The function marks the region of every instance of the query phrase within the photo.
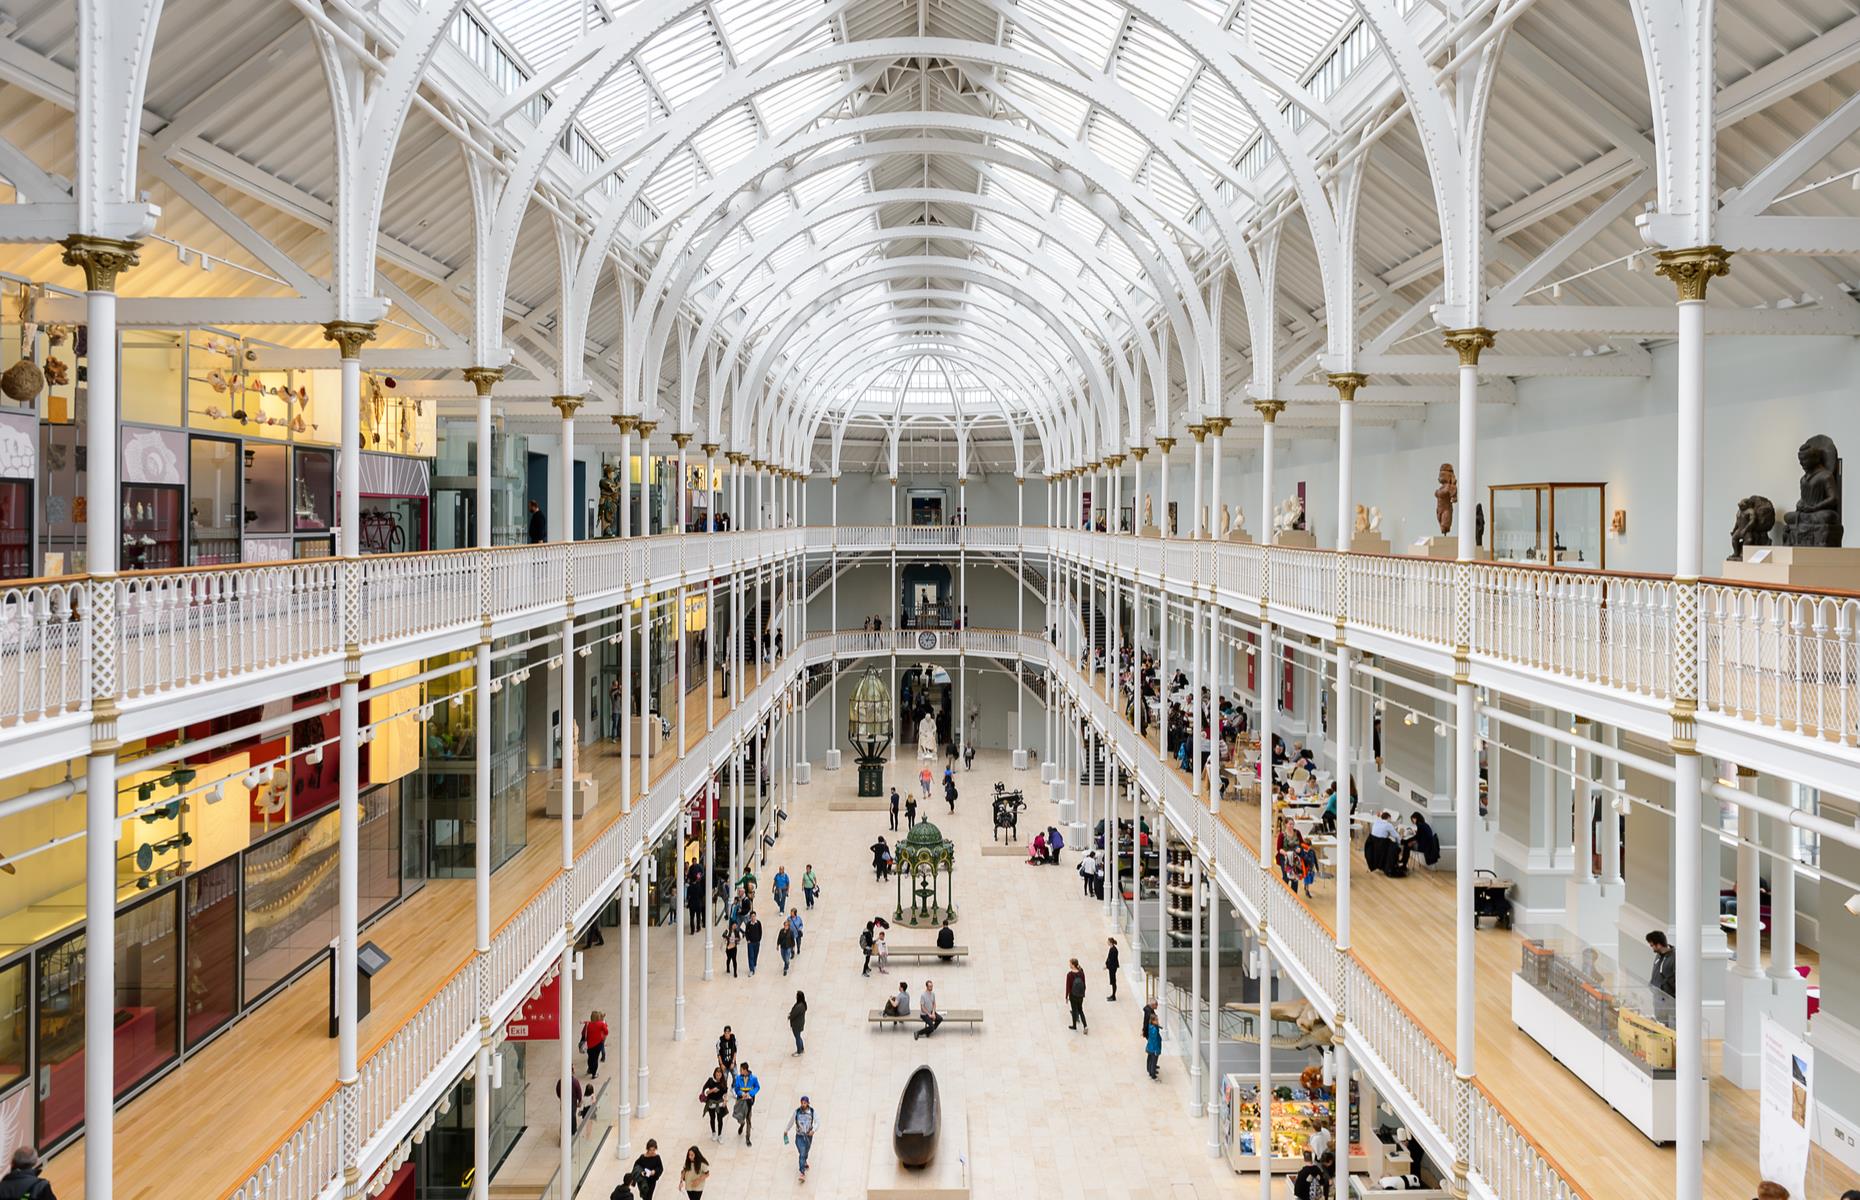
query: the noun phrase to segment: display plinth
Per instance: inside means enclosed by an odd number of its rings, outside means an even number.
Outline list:
[[[862,797],[875,797],[884,795],[884,774],[886,763],[882,758],[866,758],[862,756],[858,764],[858,795]]]
[[[1456,560],[1458,556],[1458,535],[1442,535],[1416,540],[1408,553],[1412,556],[1449,560]],[[1477,561],[1488,561],[1491,555],[1483,548],[1475,546],[1472,558]]]
[[[908,1168],[899,1163],[892,1145],[891,1118],[875,1114],[870,1125],[870,1154],[866,1195],[869,1200],[965,1200],[970,1195],[969,1160],[969,1126],[966,1111],[961,1101],[946,1091],[941,1094],[941,1124],[934,1159],[924,1168]]]
[[[1225,539],[1230,542],[1251,544],[1254,539],[1243,527],[1235,527],[1228,532]]]
[[[1352,553],[1388,555],[1391,551],[1391,545],[1387,538],[1378,533],[1365,532],[1354,534],[1350,548]]]
[[[573,817],[580,818],[594,805],[596,797],[596,781],[590,776],[581,776],[576,779]],[[545,816],[560,817],[563,811],[561,778],[559,772],[551,782],[545,804]]]
[[[1275,545],[1291,548],[1315,549],[1317,545],[1315,534],[1308,530],[1288,530],[1275,535],[1273,541]]]
[[[1160,528],[1153,524],[1144,524],[1140,530],[1140,536],[1147,537],[1161,537],[1162,535]]]
[[[1860,590],[1860,547],[1827,548],[1792,546],[1746,546],[1743,561],[1725,560],[1721,577],[1732,581],[1817,590]]]

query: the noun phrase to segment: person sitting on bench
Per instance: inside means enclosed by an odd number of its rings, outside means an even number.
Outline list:
[[[936,944],[939,949],[948,950],[955,948],[955,941],[953,932],[946,921],[940,927],[937,937]],[[948,962],[953,960],[954,954],[942,954],[938,956],[942,961]]]
[[[937,1012],[937,1004],[932,981],[926,979],[925,988],[919,1007],[919,1011],[924,1027],[914,1034],[914,1039],[931,1036],[942,1023],[943,1017]]]
[[[886,1017],[909,1017],[913,1010],[913,999],[906,982],[900,982],[897,993],[886,1001],[882,1011]]]

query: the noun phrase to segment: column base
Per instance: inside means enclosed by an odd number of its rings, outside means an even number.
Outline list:
[[[685,1041],[686,1033],[684,1019],[684,1015],[686,1003],[685,997],[680,996],[675,999],[675,1020],[673,1034],[673,1041]]]
[[[1044,761],[1040,764],[1040,773],[1041,783],[1054,783],[1057,773],[1057,767],[1054,762]]]
[[[826,755],[825,766],[828,771],[838,771],[841,766],[841,751],[836,748],[828,749]]]
[[[808,785],[811,781],[811,763],[801,759],[793,764],[794,778],[796,785]]]
[[[1023,749],[1013,751],[1012,761],[1014,770],[1023,771],[1027,769],[1030,759],[1029,752]]]

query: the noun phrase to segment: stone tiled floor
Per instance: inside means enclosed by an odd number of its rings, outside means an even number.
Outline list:
[[[888,827],[885,814],[828,813],[827,800],[854,792],[856,775],[814,768],[815,783],[802,789],[762,879],[783,863],[796,880],[811,861],[823,882],[821,903],[807,918],[806,952],[785,980],[771,940],[757,977],[725,977],[718,945],[716,979],[702,982],[702,934],[687,940],[687,1040],[672,1042],[673,933],[662,926],[651,933],[651,1110],[634,1121],[626,1162],[617,1161],[610,1142],[578,1193],[585,1200],[604,1200],[649,1136],[657,1138],[668,1168],[667,1197],[686,1148],[697,1143],[713,1163],[711,1197],[863,1197],[875,1115],[887,1131],[902,1080],[920,1063],[930,1063],[946,1091],[963,1093],[970,1113],[973,1196],[1180,1200],[1258,1194],[1256,1177],[1236,1175],[1206,1152],[1207,1123],[1190,1117],[1180,1059],[1166,1057],[1161,1085],[1146,1080],[1138,1031],[1141,983],[1127,977],[1115,1004],[1106,1003],[1101,964],[1109,928],[1100,906],[1084,901],[1073,870],[1038,870],[1013,857],[981,857],[988,836],[986,796],[996,778],[1027,789],[1036,821],[1057,820],[1036,771],[1013,773],[1006,753],[988,753],[959,778],[963,793],[953,819],[939,800],[933,818],[957,846],[958,941],[974,950],[967,964],[893,964],[891,976],[860,977],[856,937],[866,918],[891,911],[892,885],[873,881],[866,847]],[[711,1063],[715,1035],[728,1021],[762,1083],[753,1148],[730,1135],[724,1146],[710,1143],[696,1092]],[[928,1041],[866,1025],[865,1014],[906,978],[918,993],[931,977],[944,1008],[984,1008],[987,1023],[975,1032],[948,1025]],[[797,1183],[794,1150],[781,1144],[781,1128],[804,1091],[822,1113],[808,1183]],[[1069,1032],[1062,990],[1066,959],[1078,956],[1091,971],[1090,1037]],[[615,968],[590,958],[590,972],[576,988],[577,1009],[618,1008]],[[795,1059],[785,1017],[797,987],[808,995],[807,1054]],[[929,942],[931,934],[896,929],[893,943]]]

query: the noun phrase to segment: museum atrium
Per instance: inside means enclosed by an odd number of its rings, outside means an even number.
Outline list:
[[[0,1197],[509,1200],[642,1197],[1477,1197],[1481,1200],[1854,1200],[1860,1187],[1860,548],[1844,547],[1843,448],[1860,444],[1860,4],[1825,0],[0,0],[0,1060]]]

